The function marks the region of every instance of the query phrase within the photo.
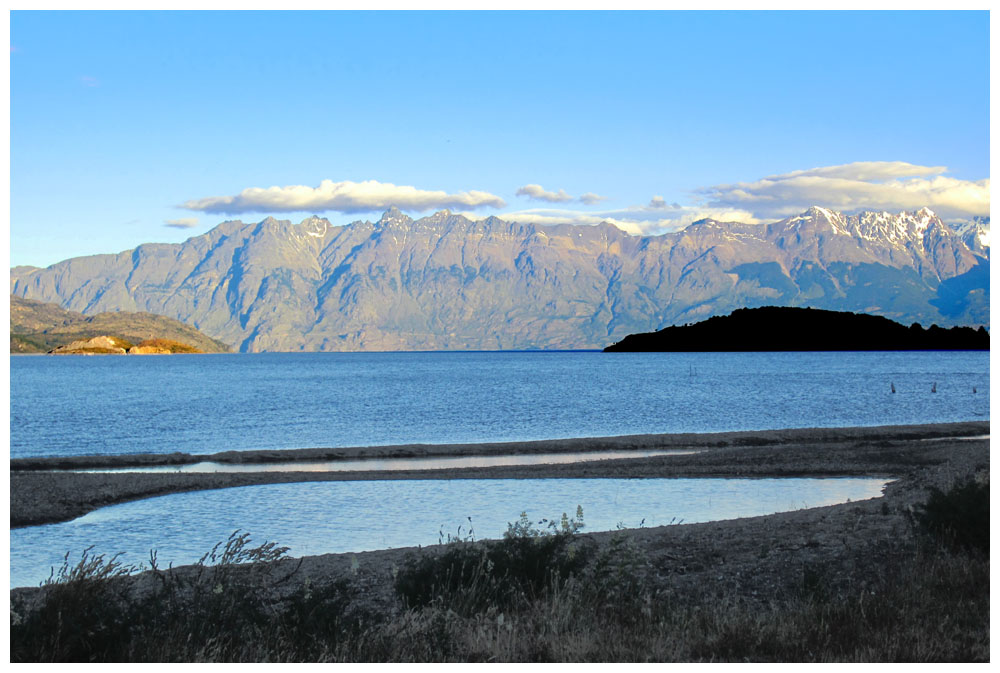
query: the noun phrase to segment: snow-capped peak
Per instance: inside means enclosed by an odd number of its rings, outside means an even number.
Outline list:
[[[828,209],[818,206],[811,206],[806,212],[811,215],[820,215],[828,219],[833,219],[834,213]]]
[[[922,234],[936,217],[933,211],[926,207],[924,207],[914,213],[916,219],[915,228],[917,232]]]
[[[789,219],[790,223],[801,223],[810,220],[814,220],[825,221],[836,234],[849,234],[843,215],[841,213],[819,206],[813,206],[800,215]]]
[[[990,217],[976,217],[971,220],[955,224],[952,228],[955,232],[966,244],[969,248],[975,252],[982,253],[989,250],[990,246]]]

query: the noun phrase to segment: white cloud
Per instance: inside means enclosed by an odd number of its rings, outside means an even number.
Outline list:
[[[591,192],[587,192],[575,198],[564,190],[561,189],[556,192],[545,190],[541,185],[535,184],[528,184],[519,188],[516,193],[517,196],[524,196],[534,200],[545,201],[551,203],[564,203],[576,200],[586,205],[593,205],[602,201],[607,200],[607,197]]]
[[[676,216],[670,219],[675,229],[685,227],[694,222],[704,219],[710,219],[722,222],[737,222],[745,224],[760,224],[765,221],[757,217],[751,212],[743,209],[733,208],[717,208],[690,206],[688,207],[681,207]]]
[[[675,202],[668,204],[662,196],[654,196],[650,201],[643,209],[646,210],[681,210],[683,207],[679,204]]]
[[[631,234],[654,235],[679,230],[703,218],[752,224],[772,221],[802,212],[814,204],[850,213],[866,209],[897,211],[916,210],[926,205],[948,221],[990,215],[989,179],[970,181],[947,177],[943,166],[922,166],[901,162],[857,162],[771,175],[752,182],[721,184],[694,190],[702,202],[685,206],[656,194],[646,204],[594,211],[574,210],[570,202],[592,205],[607,199],[590,191],[576,198],[563,190],[551,191],[532,183],[518,188],[517,195],[565,206],[550,208],[536,208],[497,214],[503,219],[542,224],[566,223],[588,225],[609,222]],[[325,180],[317,187],[294,186],[246,189],[236,195],[190,200],[181,207],[201,212],[234,214],[249,212],[336,211],[345,213],[370,212],[394,206],[404,210],[419,211],[447,208],[462,212],[472,219],[482,219],[470,212],[481,207],[504,208],[507,204],[499,197],[484,191],[469,191],[453,194],[371,181],[359,182]],[[197,225],[197,218],[166,221],[166,226],[188,228]]]
[[[927,205],[944,219],[989,215],[990,204],[990,180],[969,181],[944,176],[945,167],[928,167],[899,162],[857,162],[849,164],[816,168],[766,177],[753,182],[714,185],[696,191],[706,199],[706,206],[747,209],[762,218],[780,218],[799,213],[811,206],[817,205],[848,212],[863,210],[916,210]]]
[[[583,203],[587,205],[592,205],[602,201],[607,200],[608,197],[602,196],[592,192],[588,192],[581,195],[578,200]]]
[[[946,172],[947,168],[943,166],[931,167],[920,166],[904,162],[852,162],[854,163],[794,171],[782,175],[770,176],[764,179],[777,179],[793,177],[810,176],[871,181],[905,177],[936,175]]]
[[[604,222],[611,223],[627,233],[635,235],[657,235],[682,229],[696,221],[707,218],[723,221],[734,221],[749,224],[761,223],[752,213],[741,209],[686,207],[671,203],[669,216],[650,217],[649,209],[644,206],[598,212],[584,212],[566,209],[535,209],[499,214],[498,217],[504,220],[546,225],[566,224],[583,225],[594,225]]]
[[[572,210],[552,209],[532,209],[500,214],[496,216],[504,221],[548,225],[567,224],[590,225],[598,224],[606,219],[599,214]]]
[[[191,228],[197,226],[198,222],[198,218],[179,218],[181,219],[168,220],[163,224],[168,227],[183,229]]]
[[[532,199],[555,203],[572,201],[573,197],[561,189],[557,192],[547,191],[541,185],[535,184],[528,184],[519,188],[516,193],[517,196],[525,196]]]
[[[382,210],[394,206],[404,210],[421,211],[444,208],[477,208],[487,206],[501,208],[506,205],[503,199],[487,192],[474,190],[451,194],[441,191],[420,190],[412,186],[402,186],[370,180],[361,182],[323,180],[317,188],[295,185],[282,187],[248,188],[233,196],[206,197],[185,202],[179,207],[202,212],[228,214],[303,211],[313,212],[332,211],[352,213]]]
[[[990,199],[989,194],[990,180],[968,181],[945,176],[946,167],[920,166],[903,162],[856,162],[850,164],[822,167],[769,176],[753,182],[716,185],[695,191],[703,197],[703,203],[688,205],[668,202],[662,195],[653,196],[648,203],[614,210],[579,211],[568,208],[530,209],[499,214],[502,219],[547,225],[565,223],[587,225],[609,222],[631,234],[654,235],[680,230],[700,219],[710,218],[722,222],[760,224],[800,213],[815,205],[846,212],[863,210],[914,211],[926,206],[948,221],[965,220],[975,216],[989,216]]]

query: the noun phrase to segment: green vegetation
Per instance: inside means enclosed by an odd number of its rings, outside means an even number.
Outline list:
[[[45,346],[43,341],[38,339],[10,333],[10,353],[42,353],[48,350]]]
[[[317,584],[296,574],[300,567],[273,543],[250,548],[247,535],[235,534],[192,567],[163,572],[151,557],[151,572],[135,577],[115,560],[88,556],[56,573],[36,608],[11,601],[11,661],[736,661],[989,661],[989,559],[969,545],[910,546],[895,538],[887,539],[877,574],[838,580],[821,564],[788,570],[802,574],[798,588],[759,601],[707,581],[680,591],[670,577],[684,569],[653,565],[624,530],[602,543],[581,534],[582,515],[534,524],[525,515],[498,541],[475,541],[472,533],[411,556],[394,574],[392,587],[372,585],[380,576],[352,568],[353,576]],[[914,532],[939,528],[926,522],[949,520],[982,495],[964,486],[941,495],[932,494],[915,523]]]

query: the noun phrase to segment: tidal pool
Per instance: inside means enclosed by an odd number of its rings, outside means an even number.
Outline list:
[[[157,550],[160,566],[191,564],[237,529],[250,534],[255,545],[269,540],[288,547],[291,557],[435,544],[448,537],[498,538],[525,511],[533,521],[558,520],[563,513],[573,518],[578,506],[582,507],[586,532],[741,518],[879,497],[889,480],[878,478],[787,478],[755,479],[683,478],[675,479],[546,479],[342,481],[274,484],[172,494],[103,508],[68,522],[10,530],[10,587],[38,585],[62,564],[66,552],[73,563],[90,546],[93,554],[120,555],[126,564],[148,561],[150,550]]]

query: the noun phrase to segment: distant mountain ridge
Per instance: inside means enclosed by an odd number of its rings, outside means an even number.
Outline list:
[[[977,217],[956,227],[955,230],[970,249],[978,254],[988,255],[990,244],[990,217]]]
[[[916,323],[908,327],[880,316],[794,307],[772,307],[737,310],[727,316],[716,316],[694,324],[668,327],[656,332],[629,335],[619,342],[605,348],[605,352],[743,352],[766,351],[990,350],[989,335],[985,328],[957,327],[946,329],[933,325],[928,330]]]
[[[10,333],[11,353],[38,353],[67,347],[74,342],[85,341],[110,335],[134,344],[145,342],[157,343],[166,340],[209,353],[230,352],[230,347],[201,333],[196,329],[171,318],[147,313],[115,312],[86,316],[80,313],[66,310],[54,304],[25,299],[11,295],[10,301]]]
[[[779,222],[757,225],[701,220],[676,233],[633,237],[607,222],[596,226],[524,224],[491,217],[476,222],[444,210],[416,221],[392,208],[377,221],[335,226],[324,218],[310,217],[297,224],[269,217],[255,224],[231,220],[180,244],[145,244],[118,254],[75,258],[44,268],[12,267],[10,292],[89,314],[105,311],[145,311],[174,317],[244,351],[346,350],[527,349],[601,348],[632,333],[650,331],[754,306],[785,305],[874,313],[909,324],[989,325],[989,245],[973,251],[962,236],[928,209],[898,214],[869,212],[851,216],[816,207]]]

